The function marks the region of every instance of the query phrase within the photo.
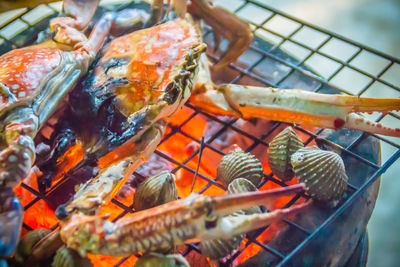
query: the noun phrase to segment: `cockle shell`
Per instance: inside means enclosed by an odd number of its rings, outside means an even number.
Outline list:
[[[245,235],[239,235],[227,240],[220,239],[204,241],[200,243],[200,249],[201,253],[211,259],[220,259],[225,257],[231,254],[235,250],[239,247]],[[230,183],[227,189],[228,194],[248,192],[257,191],[257,187],[253,183],[248,180],[244,178],[237,178]],[[241,210],[236,212],[232,215],[226,216],[231,218],[237,216],[244,215],[248,215],[257,213],[261,213],[260,207],[256,206],[245,210]]]
[[[21,264],[23,264],[26,260],[31,254],[32,249],[36,244],[38,242],[43,238],[49,233],[51,232],[51,231],[44,229],[39,229],[37,230],[33,230],[29,232],[21,238],[16,249],[15,257],[15,261]]]
[[[230,194],[236,193],[251,192],[256,191],[258,190],[256,186],[253,183],[246,179],[242,178],[237,178],[230,183],[227,189],[227,193]],[[251,208],[244,210],[244,214],[248,215],[250,214],[261,213],[261,211],[260,207],[256,206]]]
[[[150,253],[143,256],[138,259],[134,266],[137,267],[155,267],[153,266],[162,267],[172,267],[170,266],[179,267],[190,267],[189,263],[187,261],[182,255],[178,254],[174,254],[166,255],[155,253]]]
[[[284,181],[288,181],[292,179],[294,175],[291,164],[290,159],[293,153],[304,146],[302,142],[293,129],[289,126],[280,133],[270,142],[268,150],[268,159],[270,167],[273,172],[276,176],[280,178]]]
[[[320,150],[317,146],[303,148],[294,153],[291,158],[291,162],[294,171],[300,182],[305,183],[308,194],[314,199],[326,203],[340,199],[346,190],[348,178],[345,171],[344,163],[340,156],[336,153],[329,151]]]
[[[244,236],[242,235],[238,235],[240,236],[236,236],[231,239],[227,240],[218,239],[214,240],[210,240],[201,242],[199,248],[202,254],[211,259],[220,259],[225,257],[230,254],[239,247]]]
[[[67,246],[62,246],[62,247],[58,249],[55,255],[51,266],[54,267],[69,267],[73,266],[86,267],[93,266],[92,262],[88,258],[84,258],[79,255],[79,253],[72,249],[65,247]]]
[[[262,179],[263,171],[261,162],[253,155],[249,153],[244,152],[242,149],[238,148],[222,157],[217,169],[217,178],[221,181],[223,185],[228,186],[233,180],[241,177],[247,179],[253,183],[254,185],[258,185]]]
[[[133,206],[136,211],[147,209],[173,201],[178,199],[177,188],[175,182],[175,176],[168,171],[163,171],[158,174],[150,177],[149,177],[137,187],[136,191],[134,195],[134,201]]]

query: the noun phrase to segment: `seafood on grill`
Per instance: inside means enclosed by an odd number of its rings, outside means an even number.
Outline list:
[[[294,175],[291,164],[290,159],[293,153],[304,146],[302,142],[295,132],[292,127],[289,126],[281,132],[270,142],[268,150],[268,160],[270,167],[274,174],[280,178],[284,181],[290,180]]]
[[[16,263],[20,265],[22,265],[27,259],[31,254],[33,247],[48,234],[52,231],[50,231],[45,229],[39,229],[37,230],[33,230],[28,233],[21,238],[16,249],[15,255],[14,258]]]
[[[347,187],[348,178],[345,170],[344,163],[340,156],[336,152],[322,150],[315,146],[311,146],[300,149],[291,156],[291,163],[294,171],[299,181],[305,184],[307,193],[314,199],[321,202],[327,203],[339,200],[343,195]]]
[[[89,259],[85,257],[81,257],[75,250],[65,247],[67,246],[62,246],[62,247],[58,249],[55,255],[51,266],[54,267],[69,267],[73,266],[86,267],[92,267],[93,265]]]
[[[108,221],[106,216],[100,216],[96,215],[104,202],[111,195],[103,194],[101,198],[94,199],[90,197],[93,193],[94,188],[83,186],[75,197],[73,201],[64,208],[67,212],[65,217],[60,221],[61,227],[59,234],[67,246],[76,250],[83,256],[89,253],[116,256],[125,256],[141,253],[145,254],[151,252],[169,249],[171,244],[177,245],[198,240],[229,239],[235,236],[254,230],[271,223],[293,215],[307,208],[309,203],[298,204],[286,209],[279,209],[266,213],[248,215],[244,214],[239,214],[235,216],[226,216],[242,209],[247,209],[260,205],[267,205],[271,201],[282,196],[295,194],[304,190],[304,184],[300,184],[267,191],[238,193],[212,197],[194,194],[186,198],[167,203],[153,208],[140,211],[128,216],[126,216],[114,223]],[[99,184],[108,184],[109,174],[105,172],[89,181],[90,185]],[[125,176],[127,172],[120,168],[119,177]],[[114,192],[118,185],[114,183],[115,188],[109,188],[108,192]],[[87,206],[89,201],[92,208],[88,214]]]
[[[68,247],[77,251],[84,258],[88,253],[115,256],[127,256],[140,253],[147,254],[152,252],[167,251],[173,246],[188,242],[231,238],[294,215],[308,208],[309,202],[292,206],[286,209],[277,209],[270,212],[250,215],[241,213],[234,216],[229,215],[242,209],[247,209],[260,205],[269,205],[271,201],[283,196],[292,195],[304,191],[304,185],[300,184],[272,190],[259,192],[235,193],[221,196],[211,197],[193,194],[188,197],[134,213],[119,220],[115,223],[108,221],[106,216],[98,214],[103,204],[109,201],[116,193],[120,186],[119,181],[125,180],[130,172],[126,167],[131,163],[132,158],[117,164],[111,171],[109,168],[82,185],[75,195],[73,201],[63,207],[65,217],[59,215],[61,228],[49,234],[35,246],[30,257],[30,261],[43,260],[44,252],[49,256],[48,248],[54,252],[65,244]],[[140,161],[140,152],[143,147],[137,149],[136,159]],[[61,238],[62,242],[57,242]]]
[[[233,181],[238,178],[244,178],[250,181],[255,185],[259,184],[262,178],[263,174],[263,170],[261,162],[253,155],[249,153],[244,152],[240,147],[222,157],[217,169],[217,177],[226,187]]]
[[[220,259],[225,257],[229,255],[239,247],[245,235],[243,234],[232,237],[231,239],[215,239],[201,242],[199,248],[203,255],[204,255],[211,259]],[[253,192],[257,191],[257,187],[253,185],[250,181],[244,178],[237,178],[230,183],[228,187],[227,192],[229,194],[241,193],[246,192]],[[231,215],[225,217],[228,219],[236,216],[240,216],[244,214],[248,215],[253,214],[258,214],[262,213],[260,207],[255,206],[245,210],[240,210]]]
[[[162,138],[166,126],[165,118],[174,114],[188,99],[201,109],[219,114],[246,118],[259,117],[294,123],[311,124],[319,127],[338,128],[344,127],[388,135],[400,136],[400,129],[391,129],[375,123],[367,122],[353,112],[389,111],[399,109],[400,99],[375,99],[317,94],[298,90],[285,90],[235,85],[213,85],[209,75],[209,62],[204,53],[205,45],[202,41],[200,24],[189,16],[185,17],[186,1],[175,1],[175,11],[179,18],[114,39],[104,50],[104,54],[84,82],[71,93],[67,110],[57,126],[53,139],[64,142],[55,142],[58,146],[52,148],[51,159],[53,163],[73,144],[84,146],[85,156],[71,171],[86,164],[98,164],[101,170],[98,177],[107,176],[107,183],[96,183],[92,180],[82,186],[72,201],[57,210],[57,216],[63,221],[60,234],[67,245],[77,250],[83,255],[89,252],[115,256],[150,251],[165,244],[169,240],[179,243],[195,238],[230,238],[232,234],[252,230],[300,209],[282,210],[267,214],[247,215],[231,223],[218,216],[232,213],[233,209],[246,208],[250,205],[260,205],[272,192],[258,192],[209,198],[200,196],[176,201],[152,209],[139,212],[134,217],[120,220],[116,224],[107,221],[105,217],[95,216],[98,206],[109,200],[143,160],[149,158]],[[248,25],[228,12],[203,0],[192,1],[188,8],[193,15],[201,16],[212,26],[216,27],[227,38],[233,42],[218,66],[224,66],[239,56],[251,42],[251,31]],[[79,39],[69,25],[82,25],[87,17],[76,16],[74,20],[60,21],[56,38],[60,42],[74,42]],[[93,38],[103,37],[108,31],[97,33],[95,28]],[[289,190],[301,191],[301,186],[285,188],[285,195]],[[31,164],[32,156],[29,163],[18,181],[24,177]],[[226,31],[221,28],[237,25],[236,30]],[[156,241],[143,239],[149,232]],[[73,39],[64,38],[73,31]],[[85,1],[75,2],[85,8]],[[21,160],[17,158],[16,165],[22,165]],[[2,170],[1,177],[7,174],[7,170]],[[233,230],[229,234],[223,231],[227,229]],[[41,127],[35,124],[35,132]],[[171,230],[166,232],[165,223]],[[4,133],[5,137],[16,137]],[[34,150],[32,143],[28,151]],[[50,166],[50,177],[54,171]],[[96,48],[102,42],[95,42]],[[85,11],[93,9],[77,8]]]
[[[168,267],[172,266],[177,267],[190,267],[189,263],[187,261],[182,255],[178,254],[172,254],[166,255],[155,253],[149,253],[140,258],[135,264],[134,266],[137,267],[151,267],[155,266],[162,267]]]
[[[158,174],[150,177],[149,177],[137,187],[134,196],[134,201],[133,206],[136,211],[147,209],[167,203],[178,199],[178,195],[176,186],[175,181],[175,176],[171,173],[167,171],[163,171]]]
[[[0,132],[1,140],[0,163],[0,220],[2,227],[0,227],[0,258],[7,257],[14,251],[19,235],[22,222],[22,208],[18,200],[15,196],[13,190],[30,171],[35,158],[35,145],[33,140],[39,130],[53,113],[62,105],[64,99],[71,90],[79,78],[85,74],[95,55],[102,45],[108,34],[112,19],[110,14],[106,14],[99,20],[88,39],[83,33],[97,7],[97,0],[92,0],[83,2],[76,0],[64,0],[66,17],[54,18],[50,23],[50,28],[53,33],[53,39],[40,44],[10,51],[0,57],[0,107],[1,127]]]

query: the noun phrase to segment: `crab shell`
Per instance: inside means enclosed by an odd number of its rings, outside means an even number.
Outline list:
[[[116,39],[112,41],[95,69],[88,93],[94,97],[94,104],[97,109],[107,99],[113,98],[113,105],[127,118],[130,125],[136,125],[133,130],[133,141],[137,140],[146,129],[156,121],[172,114],[184,104],[190,96],[194,80],[198,70],[198,60],[206,45],[202,43],[201,38],[189,20],[183,19],[177,19],[160,25],[135,32]]]
[[[34,113],[38,115],[40,123],[44,122],[55,110],[66,95],[73,84],[87,68],[81,64],[84,60],[84,56],[74,51],[63,51],[50,42],[39,45],[10,51],[0,57],[0,116],[3,117],[13,110],[19,107],[29,107],[33,109]]]

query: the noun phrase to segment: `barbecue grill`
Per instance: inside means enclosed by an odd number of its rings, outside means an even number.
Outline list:
[[[396,96],[400,90],[398,81],[393,81],[388,74],[399,68],[400,60],[348,39],[300,20],[255,0],[236,0],[234,1],[214,1],[229,4],[224,6],[249,22],[256,36],[254,42],[246,53],[223,71],[223,75],[214,74],[219,82],[251,84],[278,87],[295,87],[318,92],[368,96],[377,96],[378,90],[384,90]],[[397,140],[391,138],[345,130],[336,131],[304,128],[294,124],[295,129],[305,136],[305,145],[315,142],[322,147],[340,152],[346,164],[346,168],[350,179],[345,199],[335,208],[327,208],[323,213],[314,211],[313,216],[319,217],[311,222],[304,216],[283,222],[288,226],[273,241],[266,243],[258,240],[256,236],[248,237],[246,243],[230,257],[219,263],[224,266],[229,266],[251,246],[259,247],[260,251],[256,255],[241,263],[241,266],[250,266],[260,263],[280,266],[295,265],[320,265],[335,264],[352,266],[356,264],[365,265],[368,246],[365,228],[372,211],[378,192],[379,178],[400,156],[400,147]],[[155,151],[157,155],[171,162],[174,166],[173,173],[184,170],[195,175],[196,179],[205,181],[205,186],[197,193],[204,193],[212,187],[225,188],[214,179],[200,173],[188,163],[199,158],[205,148],[224,156],[224,152],[214,143],[225,131],[231,131],[250,140],[251,144],[244,149],[251,152],[259,145],[267,147],[269,138],[282,123],[276,122],[259,138],[237,126],[237,119],[226,120],[200,111],[189,104],[185,105],[190,114],[178,124],[170,123],[166,134],[161,142],[168,142],[178,134],[200,145],[190,153],[184,161],[179,161],[160,150]],[[25,8],[9,12],[0,23],[0,55],[11,49],[28,45],[36,40],[48,26],[49,20],[60,12],[62,3],[53,3],[30,9]],[[33,196],[33,200],[23,206],[26,212],[41,201],[45,201],[70,183],[69,178],[63,178],[43,195],[33,187],[23,182],[20,190],[28,190]],[[221,129],[203,139],[196,137],[188,129],[188,125],[198,116],[202,116],[219,125]],[[115,1],[104,1],[98,14],[107,9],[119,9],[134,5],[131,0],[119,0]],[[135,212],[132,206],[113,198],[112,202],[119,213],[113,220],[117,220],[128,214]],[[218,61],[221,52],[213,50],[213,34],[209,29],[204,36],[209,45],[208,54],[213,61]],[[287,185],[271,173],[265,173],[259,188],[268,182],[281,186]],[[398,124],[399,114],[394,112],[376,117],[370,116],[377,121],[385,121]],[[375,57],[379,64],[372,68],[360,64],[366,55]],[[197,244],[190,244],[180,251],[184,256],[194,251],[199,252]],[[379,141],[384,148],[392,153],[381,161]],[[338,53],[330,48],[339,43],[347,53]],[[285,204],[290,207],[297,199],[305,196],[299,194]],[[115,266],[122,266],[127,262],[128,258],[117,260]],[[359,81],[354,84],[346,84],[346,76]],[[349,233],[342,229],[347,227],[354,230],[349,236],[343,237]],[[24,222],[23,227],[29,231],[34,228]],[[141,8],[148,8],[147,4],[142,3],[134,6]],[[288,26],[283,29],[276,27],[280,22]],[[52,229],[58,228],[57,223]],[[340,242],[344,239],[346,244]],[[257,232],[262,233],[264,229]]]

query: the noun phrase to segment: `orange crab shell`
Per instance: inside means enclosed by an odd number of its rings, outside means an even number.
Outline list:
[[[114,89],[114,93],[117,97],[121,111],[126,115],[129,115],[145,106],[153,104],[159,101],[167,89],[168,85],[178,77],[184,75],[185,64],[189,64],[191,53],[197,48],[205,46],[195,28],[189,21],[182,19],[178,19],[157,26],[132,33],[114,40],[110,45],[101,61],[101,67],[96,70],[95,74],[96,75],[94,88],[98,88],[113,79],[124,79],[123,83],[119,85]],[[104,67],[110,62],[114,60],[124,63],[108,68]]]
[[[21,49],[13,50],[5,54],[0,57],[0,82],[8,88],[10,92],[3,91],[0,96],[0,110],[2,110],[12,103],[18,101],[18,102],[23,101],[34,95],[37,89],[40,88],[40,85],[47,75],[57,68],[61,64],[62,56],[60,50],[54,49],[35,47],[31,47]]]

